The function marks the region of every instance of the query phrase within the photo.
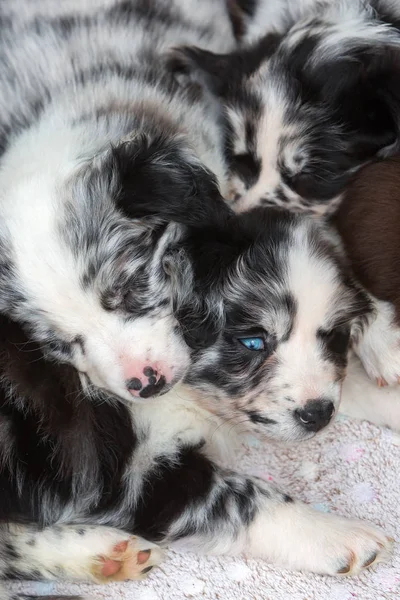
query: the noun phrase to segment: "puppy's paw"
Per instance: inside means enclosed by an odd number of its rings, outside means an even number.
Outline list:
[[[95,556],[90,569],[94,579],[98,583],[106,583],[118,581],[143,579],[151,570],[161,562],[163,554],[159,548],[150,544],[139,538],[130,536],[110,547],[109,552]]]
[[[336,576],[351,576],[359,574],[363,570],[369,568],[378,563],[387,560],[391,551],[393,540],[385,535],[380,529],[366,522],[344,518],[329,514],[314,515],[314,531],[309,531],[309,550],[304,569],[321,574]]]
[[[375,382],[378,387],[384,387],[400,384],[400,328],[395,324],[394,317],[394,312],[390,304],[381,301],[376,302],[377,308],[377,315],[375,319],[365,330],[354,347],[355,352],[357,353],[369,377]]]
[[[389,538],[378,528],[366,522],[343,518],[335,515],[318,512],[303,503],[294,502],[281,506],[270,515],[260,516],[250,530],[251,546],[249,554],[262,557],[276,564],[295,570],[312,572],[323,575],[338,576],[356,575],[363,570],[387,559],[390,554],[393,540]]]
[[[333,528],[331,536],[328,536],[332,545],[333,554],[327,553],[327,573],[333,575],[348,576],[357,575],[363,570],[369,568],[378,563],[386,561],[390,555],[393,542],[391,538],[385,536],[383,532],[368,523],[350,520],[340,519],[340,523],[338,523]]]
[[[157,546],[140,538],[110,527],[94,526],[62,526],[49,527],[41,531],[28,528],[14,533],[18,533],[18,543],[15,547],[22,559],[15,560],[15,568],[22,573],[36,571],[44,579],[58,579],[75,580],[102,584],[110,582],[134,579],[143,579],[151,569],[162,561],[163,553]]]

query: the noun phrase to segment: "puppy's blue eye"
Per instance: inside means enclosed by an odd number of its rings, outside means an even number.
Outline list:
[[[249,337],[247,338],[239,338],[238,341],[244,346],[248,349],[252,351],[262,351],[265,349],[265,345],[264,340],[262,337]]]

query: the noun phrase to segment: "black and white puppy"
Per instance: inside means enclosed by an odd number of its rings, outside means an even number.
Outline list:
[[[400,82],[400,8],[388,0],[369,3],[362,0],[332,0],[326,3],[315,0],[259,0],[255,2],[239,2],[247,11],[245,46],[231,55],[214,54],[204,50],[189,49],[176,53],[174,65],[182,59],[181,69],[188,69],[221,100],[226,141],[225,150],[229,171],[229,197],[237,211],[263,205],[323,214],[336,208],[351,177],[362,165],[378,156],[385,156],[399,148]]]
[[[144,576],[162,557],[158,544],[211,553],[245,554],[297,569],[331,575],[353,574],[386,557],[391,542],[379,530],[369,524],[317,512],[266,482],[220,467],[234,424],[270,439],[297,442],[308,439],[328,424],[339,406],[351,328],[368,314],[369,299],[353,284],[343,262],[325,231],[310,218],[263,210],[232,217],[226,230],[193,233],[182,246],[194,267],[195,287],[223,300],[216,313],[196,322],[196,313],[180,316],[189,325],[186,334],[199,340],[213,330],[215,344],[194,350],[185,383],[149,403],[124,403],[99,391],[88,397],[73,366],[49,361],[37,342],[28,338],[20,326],[6,317],[1,317],[0,469],[0,520],[8,523],[0,528],[0,558],[3,577],[80,579],[99,583]]]
[[[224,1],[205,1],[201,10],[193,10],[193,0],[161,6],[158,2],[93,0],[86,3],[19,0],[1,5],[0,178],[0,312],[21,323],[49,357],[75,366],[86,389],[99,388],[127,401],[137,397],[147,398],[164,392],[183,377],[190,361],[190,352],[176,319],[176,312],[192,289],[190,271],[178,274],[184,263],[175,246],[185,234],[184,227],[165,222],[154,225],[136,220],[147,212],[156,214],[158,203],[178,202],[193,221],[214,218],[205,214],[209,205],[212,214],[220,196],[215,178],[224,172],[220,138],[212,102],[205,99],[200,90],[182,90],[163,68],[162,52],[173,43],[189,41],[230,50],[234,42]]]

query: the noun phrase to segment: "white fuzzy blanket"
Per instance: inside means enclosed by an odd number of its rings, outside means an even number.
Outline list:
[[[248,439],[235,468],[264,477],[274,482],[289,493],[312,504],[321,511],[329,511],[370,520],[382,527],[396,540],[400,540],[400,436],[388,430],[379,428],[367,423],[340,417],[336,423],[317,439],[289,448],[261,444],[255,439]],[[336,600],[395,600],[400,598],[400,545],[396,543],[392,561],[356,578],[342,579],[295,573],[276,568],[260,561],[226,557],[220,558],[170,553],[160,569],[154,570],[147,580],[101,587],[34,583],[12,584],[15,589],[43,594],[75,592],[89,594],[93,599],[122,600]]]

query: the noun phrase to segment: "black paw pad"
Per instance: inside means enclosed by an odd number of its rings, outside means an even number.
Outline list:
[[[142,389],[142,387],[143,387],[141,382],[140,379],[136,378],[132,378],[132,379],[128,381],[127,386],[128,389],[131,390],[138,391]]]

